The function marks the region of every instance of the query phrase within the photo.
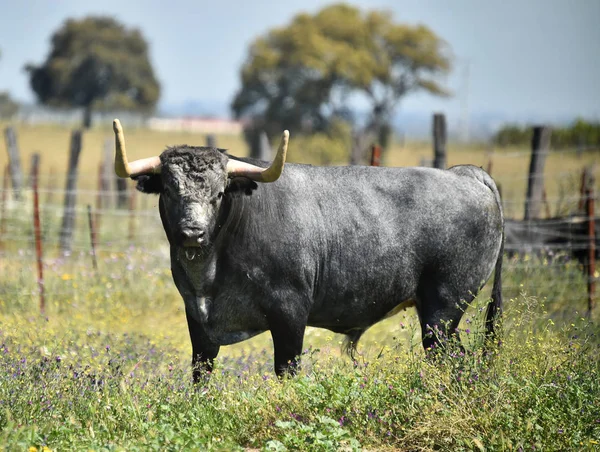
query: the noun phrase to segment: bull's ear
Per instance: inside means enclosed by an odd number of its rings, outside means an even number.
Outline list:
[[[131,178],[137,182],[136,187],[140,192],[148,194],[158,194],[162,192],[163,188],[162,179],[160,174],[153,174],[149,175],[140,175]]]
[[[254,190],[258,188],[258,186],[256,182],[252,180],[245,177],[233,177],[235,178],[228,179],[228,183],[224,193],[229,194],[240,194],[251,195]]]

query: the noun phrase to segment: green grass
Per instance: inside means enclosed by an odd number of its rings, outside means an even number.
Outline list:
[[[600,367],[597,313],[593,323],[582,315],[585,305],[565,307],[556,296],[550,301],[522,294],[507,298],[501,346],[489,357],[482,356],[481,323],[485,294],[468,309],[460,328],[467,351],[465,357],[449,343],[449,352],[431,361],[423,355],[415,312],[409,310],[373,327],[362,340],[356,364],[340,353],[341,337],[323,330],[308,329],[301,375],[282,382],[273,377],[272,346],[268,333],[234,346],[223,347],[210,382],[194,389],[189,368],[190,349],[182,303],[172,283],[165,258],[133,248],[122,253],[101,255],[99,275],[90,270],[86,255],[48,262],[46,274],[47,305],[45,316],[40,315],[30,260],[0,262],[4,282],[0,294],[0,445],[10,450],[46,446],[52,450],[229,450],[234,449],[293,450],[391,450],[528,450],[594,450],[600,440]],[[568,272],[569,268],[548,263],[535,272],[509,271],[505,281],[516,292],[525,278],[532,286],[547,287],[548,296],[560,287],[548,285],[558,271]]]

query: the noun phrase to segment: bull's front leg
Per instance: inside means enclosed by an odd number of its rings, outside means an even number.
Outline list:
[[[214,360],[219,352],[220,346],[211,342],[207,336],[202,325],[195,320],[186,307],[186,315],[190,337],[192,345],[192,359],[193,379],[194,383],[198,383],[204,380],[212,372]]]

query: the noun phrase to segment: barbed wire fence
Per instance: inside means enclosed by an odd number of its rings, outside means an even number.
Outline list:
[[[36,298],[43,295],[49,277],[59,277],[61,264],[76,261],[81,272],[90,277],[96,272],[93,266],[98,266],[100,272],[110,270],[110,263],[115,257],[137,250],[162,271],[169,268],[169,249],[158,211],[158,196],[137,193],[132,180],[120,185],[112,172],[113,143],[107,142],[103,160],[97,172],[67,172],[67,176],[48,169],[51,165],[41,157],[36,157],[38,171],[30,171],[29,177],[14,177],[15,165],[10,164],[2,170],[0,201],[0,269],[14,266],[22,269],[23,288],[14,282],[0,284],[0,298],[7,303],[18,297]],[[600,157],[600,149],[582,148],[553,151],[543,146],[537,151],[553,158],[553,167],[539,167],[531,174],[522,164],[536,152],[531,149],[507,152],[488,152],[488,162],[484,167],[494,177],[502,192],[502,200],[507,220],[503,290],[508,298],[524,293],[543,296],[549,300],[590,312],[595,304],[596,261],[599,248],[595,240],[600,237],[594,211],[596,162]],[[526,203],[538,202],[537,212],[525,220]],[[439,161],[444,162],[445,143],[437,143],[434,147]],[[82,180],[95,181],[96,189],[79,189],[76,183]],[[40,239],[36,242],[35,202],[37,196]],[[380,149],[374,145],[371,164],[380,163]],[[538,183],[538,195],[527,197],[532,183]],[[62,290],[52,285],[55,297],[63,295]],[[552,181],[553,191],[546,193],[547,181]],[[54,270],[51,276],[40,274],[46,268]],[[65,296],[72,295],[74,288],[63,289]],[[76,137],[71,152],[76,153]],[[71,168],[77,168],[76,162],[71,161]],[[438,136],[445,138],[445,134],[438,132]],[[37,252],[36,243],[42,247]]]

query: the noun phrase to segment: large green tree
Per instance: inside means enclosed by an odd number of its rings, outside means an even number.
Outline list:
[[[31,87],[41,103],[49,105],[84,107],[84,127],[90,127],[92,109],[118,109],[148,111],[153,110],[159,98],[160,88],[149,59],[148,44],[139,29],[129,29],[111,17],[88,17],[80,20],[68,19],[51,37],[51,48],[45,62],[39,66],[27,65],[26,69],[29,73]]]
[[[235,117],[253,117],[270,134],[278,133],[283,127],[299,133],[326,130],[333,118],[355,119],[351,106],[351,97],[357,93],[369,102],[370,114],[362,135],[376,136],[389,128],[389,123],[395,108],[402,97],[410,93],[421,90],[437,95],[447,95],[447,90],[438,80],[452,69],[449,45],[426,26],[395,23],[388,11],[363,11],[344,3],[326,7],[315,14],[299,14],[285,27],[272,29],[251,43],[246,60],[241,69],[241,88],[231,104]]]

